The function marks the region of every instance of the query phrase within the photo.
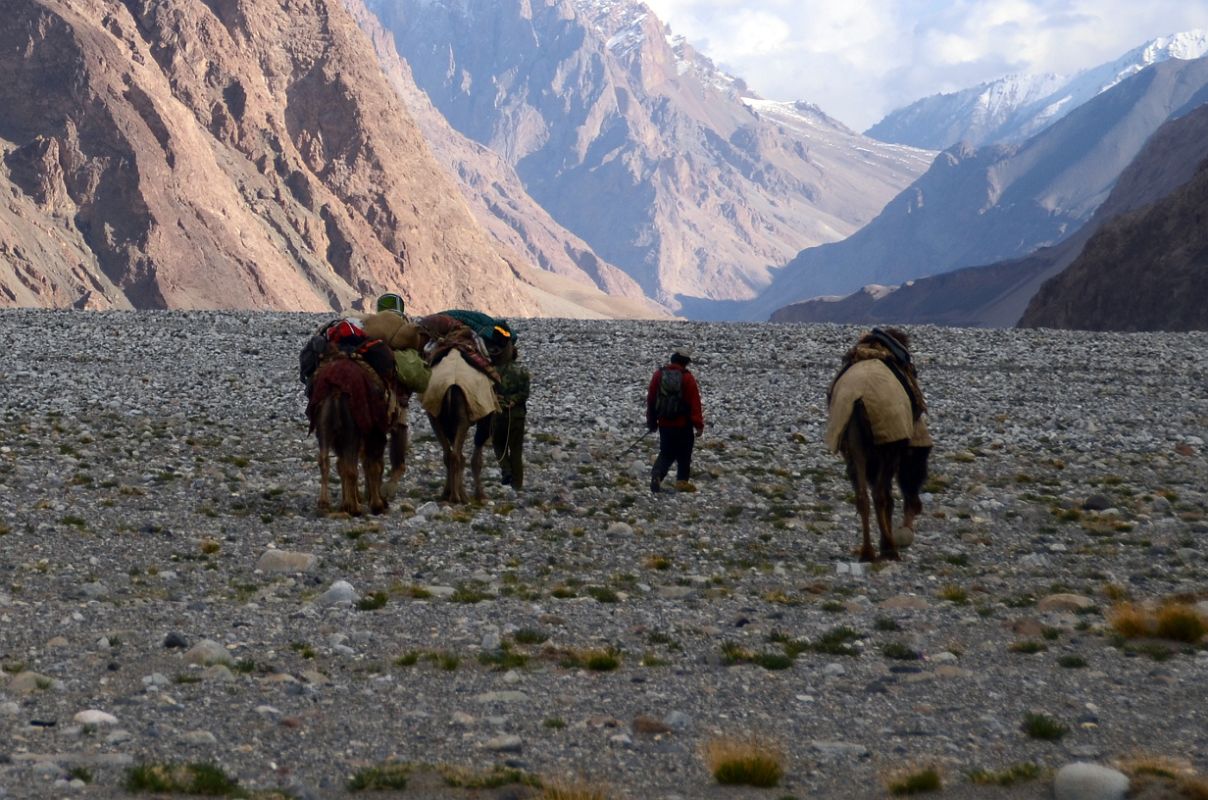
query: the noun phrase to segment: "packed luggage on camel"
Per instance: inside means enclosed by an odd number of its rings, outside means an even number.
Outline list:
[[[462,446],[470,425],[477,424],[473,465],[476,496],[481,501],[481,451],[490,430],[491,415],[499,408],[494,391],[500,380],[496,367],[506,365],[513,355],[512,335],[507,323],[477,312],[454,310],[412,320],[404,316],[402,298],[392,294],[379,297],[376,312],[360,320],[340,319],[327,323],[309,340],[300,357],[300,378],[307,388],[309,429],[319,438],[321,480],[320,511],[329,508],[328,467],[330,451],[336,450],[343,495],[341,512],[360,514],[357,463],[363,463],[371,512],[380,514],[405,471],[408,440],[408,410],[411,393],[418,391],[445,453],[446,485],[441,499],[465,503]],[[392,472],[384,487],[381,481],[387,434],[390,442]]]
[[[499,369],[507,367],[515,358],[513,333],[506,322],[478,312],[459,310],[450,310],[416,320],[426,338],[425,357],[432,370],[430,382],[421,399],[444,454],[446,481],[440,500],[462,504],[468,501],[464,480],[464,446],[472,425],[474,429],[472,454],[470,464],[475,500],[481,503],[484,499],[481,476],[484,446],[490,436],[493,416],[501,410],[495,389],[500,383]]]

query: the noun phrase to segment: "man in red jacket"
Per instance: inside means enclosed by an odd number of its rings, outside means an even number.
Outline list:
[[[659,492],[672,463],[676,463],[677,490],[689,490],[692,451],[694,447],[695,435],[703,434],[703,413],[697,381],[687,367],[691,361],[690,352],[685,348],[677,348],[670,357],[670,363],[655,372],[649,385],[647,396],[647,427],[652,432],[657,428],[660,434],[660,451],[652,470],[651,492]]]

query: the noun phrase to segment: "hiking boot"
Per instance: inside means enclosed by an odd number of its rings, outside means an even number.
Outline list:
[[[652,476],[650,489],[652,493],[659,493],[661,490],[661,479],[656,476]]]
[[[509,474],[504,474],[501,479],[501,484],[506,486],[512,485],[512,476]]]
[[[675,488],[677,492],[683,492],[687,493],[696,492],[697,490],[694,484],[686,480],[676,481]]]

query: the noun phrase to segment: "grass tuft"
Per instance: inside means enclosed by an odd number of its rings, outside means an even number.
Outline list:
[[[1025,762],[1012,765],[1002,770],[996,771],[990,771],[978,769],[970,772],[969,777],[970,782],[980,785],[1010,786],[1025,781],[1034,780],[1040,777],[1043,771],[1039,765],[1029,762]]]
[[[891,795],[898,796],[940,791],[942,787],[942,779],[938,769],[934,766],[927,766],[922,768],[893,774],[886,782],[886,787]]]
[[[704,759],[711,774],[721,785],[746,785],[764,788],[777,786],[783,775],[783,755],[777,747],[767,742],[754,738],[721,737],[708,740],[703,747]]]
[[[357,791],[370,790],[374,791],[389,790],[401,790],[406,788],[408,776],[412,769],[409,764],[401,763],[383,763],[375,766],[363,768],[357,771],[348,782],[347,787],[349,791]]]
[[[546,780],[539,800],[610,800],[610,793],[606,787],[597,785],[584,780],[568,781]]]
[[[127,770],[125,788],[128,792],[171,793],[221,797],[237,796],[243,794],[236,780],[228,776],[218,767],[209,763],[190,763],[186,764],[164,763],[139,764]]]
[[[821,635],[817,640],[810,645],[810,649],[816,652],[833,655],[858,656],[860,652],[850,643],[860,638],[856,631],[846,626],[839,626],[829,630]]]
[[[355,606],[362,611],[368,611],[380,609],[384,607],[388,600],[388,594],[383,591],[376,591],[362,597]]]
[[[1208,632],[1208,623],[1193,607],[1177,602],[1164,604],[1157,612],[1155,623],[1155,633],[1161,638],[1196,645]]]
[[[519,785],[540,788],[543,782],[536,776],[519,769],[505,767],[501,765],[495,765],[490,771],[476,771],[460,767],[442,766],[438,769],[445,784],[452,787],[471,789],[492,789],[510,785]]]
[[[1031,738],[1047,741],[1056,741],[1061,739],[1069,732],[1069,728],[1058,720],[1044,713],[1028,712],[1025,716],[1020,729]]]
[[[900,642],[892,642],[882,646],[882,652],[883,656],[890,659],[903,660],[918,660],[922,657],[917,651],[905,644]]]

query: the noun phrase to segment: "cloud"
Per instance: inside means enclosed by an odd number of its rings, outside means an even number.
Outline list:
[[[927,95],[964,88],[1014,72],[1055,72],[1068,74],[1109,61],[1154,37],[1204,26],[1208,16],[1208,0],[947,0],[646,0],[659,17],[726,69],[745,79],[756,92],[772,99],[805,99],[861,131],[895,109]]]

